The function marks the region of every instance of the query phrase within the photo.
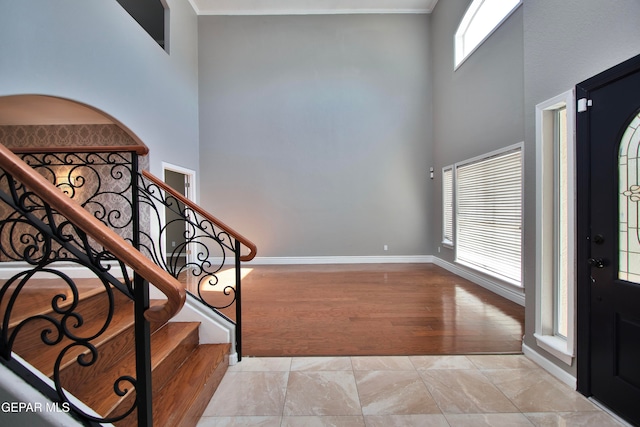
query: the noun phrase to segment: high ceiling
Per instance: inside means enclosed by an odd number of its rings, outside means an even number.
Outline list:
[[[292,15],[380,13],[431,13],[438,0],[189,0],[198,15]],[[102,124],[115,123],[112,119],[99,112],[81,104],[59,98],[33,95],[0,97],[0,125],[13,125],[38,124],[42,125],[63,124]]]
[[[317,14],[388,13],[431,13],[438,0],[189,0],[196,12],[200,15],[294,15]]]

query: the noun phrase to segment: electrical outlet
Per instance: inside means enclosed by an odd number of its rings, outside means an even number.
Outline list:
[[[385,244],[383,247],[383,249],[384,251],[388,251],[388,245]]]
[[[176,242],[174,241],[171,242],[172,247],[175,247],[176,246]]]

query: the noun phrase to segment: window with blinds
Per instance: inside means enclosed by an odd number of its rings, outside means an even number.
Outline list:
[[[498,277],[517,286],[521,286],[522,205],[522,149],[520,145],[495,154],[456,165],[456,255],[457,261],[476,269]]]
[[[443,198],[443,237],[442,244],[453,246],[453,169],[452,165],[447,167],[443,168],[442,174],[443,180],[442,186]]]

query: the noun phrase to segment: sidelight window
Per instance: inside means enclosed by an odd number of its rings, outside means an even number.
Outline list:
[[[574,345],[575,241],[575,189],[574,166],[575,153],[574,128],[575,116],[573,91],[569,91],[536,106],[537,165],[536,222],[538,233],[536,249],[536,324],[535,335],[538,345],[558,358],[568,364],[572,363]]]

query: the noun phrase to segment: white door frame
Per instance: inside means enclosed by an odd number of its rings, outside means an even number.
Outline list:
[[[165,177],[165,171],[170,171],[182,174],[186,176],[189,183],[189,185],[186,189],[185,196],[186,198],[194,203],[197,203],[196,178],[196,173],[194,170],[186,168],[163,161],[162,164],[162,179],[164,183]],[[187,251],[187,263],[192,261],[195,254],[191,251]],[[160,213],[162,223],[166,223],[166,220],[164,216],[164,211]]]

